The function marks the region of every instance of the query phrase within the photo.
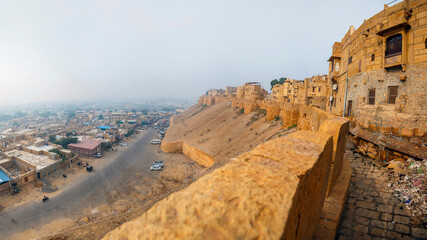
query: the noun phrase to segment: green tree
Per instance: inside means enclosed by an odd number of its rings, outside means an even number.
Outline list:
[[[112,148],[112,144],[109,142],[101,142],[101,148],[104,149],[108,149]]]
[[[60,150],[56,148],[54,149],[49,150],[49,152],[53,152],[58,154],[60,157],[61,153]]]
[[[288,79],[286,77],[282,77],[279,79],[279,83],[282,84]]]
[[[274,85],[279,84],[283,84],[287,79],[286,77],[282,77],[278,80],[279,79],[275,79],[270,82],[271,88],[272,89]]]
[[[56,148],[54,149],[49,150],[49,152],[53,152],[57,154],[58,154],[59,157],[64,161],[66,160],[66,156],[63,154],[62,153],[59,149]]]
[[[56,144],[58,144],[62,146],[62,148],[67,149],[68,145],[68,144],[73,143],[77,143],[78,139],[76,138],[63,138],[61,139],[57,141],[56,140]]]
[[[67,132],[66,135],[66,137],[69,137],[73,135],[73,133],[71,132]]]
[[[271,88],[272,89],[274,85],[281,83],[276,79],[275,79],[270,82]]]
[[[56,135],[49,135],[48,140],[49,138],[49,142],[55,143],[56,141]]]

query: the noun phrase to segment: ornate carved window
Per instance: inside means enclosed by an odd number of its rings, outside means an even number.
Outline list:
[[[402,34],[399,33],[391,36],[386,39],[386,44],[385,57],[389,57],[402,54]]]

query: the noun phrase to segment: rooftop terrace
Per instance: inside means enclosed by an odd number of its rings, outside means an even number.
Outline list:
[[[33,166],[34,166],[35,170],[38,171],[50,166],[56,163],[57,161],[50,159],[48,156],[44,155],[37,155],[33,154],[20,150],[15,149],[4,153],[7,155],[11,158],[12,157],[14,157],[23,161]]]

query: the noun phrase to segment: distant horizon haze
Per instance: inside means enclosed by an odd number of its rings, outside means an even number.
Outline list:
[[[283,77],[301,80],[319,74],[326,74],[333,43],[341,40],[352,24],[357,27],[366,19],[381,11],[388,1],[372,0],[348,1],[246,1],[242,0],[230,1],[127,1],[81,1],[12,1],[0,0],[0,107],[4,107],[36,102],[77,101],[84,99],[97,100],[107,99],[117,101],[125,99],[139,100],[158,98],[170,98],[194,100],[209,89],[240,85],[248,81],[261,82],[264,88],[270,90],[270,80]]]

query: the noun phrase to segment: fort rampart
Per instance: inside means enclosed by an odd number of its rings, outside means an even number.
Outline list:
[[[296,124],[300,131],[264,143],[234,158],[230,162],[198,180],[187,188],[170,196],[156,204],[141,217],[124,225],[106,235],[105,239],[133,238],[138,239],[161,239],[174,238],[197,239],[233,239],[237,238],[286,239],[311,239],[321,215],[324,202],[342,168],[345,141],[349,122],[346,118],[337,117],[316,108],[297,104],[273,104],[263,101],[233,101],[233,107],[247,108],[246,114],[260,107],[267,110],[266,119],[282,118],[285,128]],[[201,150],[182,142],[162,142],[161,150],[168,152],[181,152],[206,167],[213,165],[214,159]],[[223,101],[228,99],[219,99],[213,96],[213,101]]]

